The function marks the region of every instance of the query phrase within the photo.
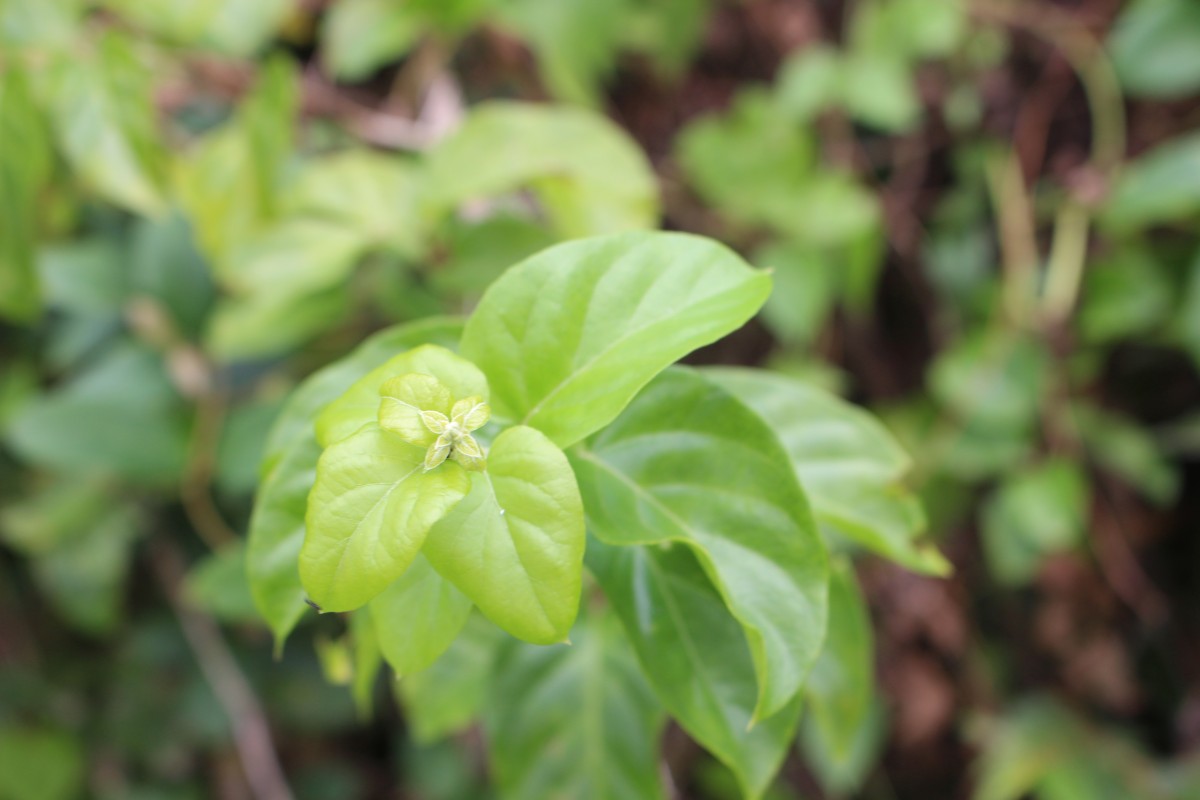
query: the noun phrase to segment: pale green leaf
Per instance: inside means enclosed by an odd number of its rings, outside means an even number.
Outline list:
[[[134,24],[171,41],[211,49],[224,54],[246,58],[255,54],[278,29],[291,9],[291,0],[103,0],[103,4],[117,12]]]
[[[655,374],[691,351],[738,328],[756,312],[770,291],[770,277],[750,269],[739,256],[712,240],[674,233],[631,233],[557,245],[512,268],[487,291],[464,330],[462,353],[483,367],[488,377],[494,414],[543,430],[558,446],[567,447],[608,424]]]
[[[369,425],[325,449],[318,462],[316,480],[309,498],[305,537],[299,558],[300,578],[311,599],[325,611],[347,611],[363,605],[404,573],[420,550],[431,527],[466,496],[471,486],[466,473],[456,463],[447,463],[432,471],[424,470],[424,449],[407,443],[374,425]]]
[[[658,740],[665,718],[638,666],[615,617],[597,614],[584,619],[572,630],[572,644],[543,647],[514,643],[502,650],[495,665],[491,700],[485,722],[492,764],[501,797],[516,800],[559,797],[580,800],[654,800],[664,796],[659,774]]]
[[[796,696],[819,650],[825,629],[828,570],[825,550],[786,452],[766,423],[731,394],[695,372],[676,367],[652,382],[614,423],[572,453],[591,531],[607,544],[624,545],[680,542],[692,550],[744,630],[760,685],[753,720],[763,720],[782,709]]]
[[[227,257],[234,246],[243,243],[259,231],[278,214],[287,163],[291,157],[298,89],[294,65],[285,58],[279,57],[267,61],[251,94],[245,98],[231,121],[198,142],[176,163],[175,186],[179,202],[195,229],[198,244],[212,262],[218,278],[223,280],[231,275]]]
[[[600,84],[609,76],[615,67],[621,37],[633,5],[629,0],[575,0],[563,3],[558,0],[510,0],[500,5],[500,19],[515,30],[537,55],[539,68],[550,91],[561,100],[590,105],[598,105]]]
[[[50,63],[46,77],[46,90],[55,122],[55,131],[66,156],[82,179],[105,197],[133,211],[153,216],[165,211],[164,189],[166,165],[152,101],[153,76],[148,66],[140,61],[129,41],[114,31],[103,34],[93,52],[82,54],[76,52],[62,53]]]
[[[411,5],[390,0],[344,0],[330,7],[323,24],[323,62],[331,74],[339,80],[355,81],[368,77],[374,70],[404,55],[423,33],[424,20],[412,10]]]
[[[515,637],[539,644],[563,642],[574,622],[580,601],[582,564],[585,541],[583,511],[575,476],[564,454],[548,439],[535,429],[519,426],[505,430],[495,440],[487,455],[487,472],[471,474],[471,493],[432,529],[423,551],[434,567],[472,600],[487,617]]]
[[[312,375],[293,393],[273,425],[266,444],[261,470],[262,478],[250,524],[247,546],[247,573],[257,607],[275,634],[278,649],[306,609],[297,567],[297,559],[304,537],[307,496],[315,480],[316,463],[321,452],[314,430],[314,416],[358,379],[397,353],[428,341],[452,345],[462,327],[457,321],[437,318],[384,330],[364,342],[348,356]]]
[[[426,558],[418,554],[405,573],[372,600],[368,606],[376,637],[383,655],[398,677],[404,677],[426,669],[445,652],[465,625],[472,609],[472,602],[430,566]]]
[[[916,541],[926,524],[918,499],[899,482],[911,465],[910,459],[884,427],[867,412],[821,390],[790,377],[760,370],[720,368],[705,372],[757,412],[775,432],[790,457],[794,470],[810,499],[816,521],[832,542],[840,535],[914,570],[943,575],[950,567],[935,550]]]
[[[760,797],[782,764],[793,743],[802,703],[798,695],[775,715],[753,724],[758,694],[756,670],[742,629],[690,550],[680,545],[666,547],[611,546],[592,540],[588,550],[588,565],[621,619],[641,665],[661,702],[689,735],[733,770],[746,798]]]
[[[460,129],[430,152],[428,159],[426,215],[439,219],[467,201],[485,199],[527,188],[538,196],[546,213],[561,236],[574,237],[656,227],[659,213],[658,190],[654,174],[639,147],[619,128],[599,114],[580,109],[543,105],[491,102],[475,107]]]
[[[486,398],[488,394],[488,383],[482,372],[472,363],[437,345],[423,345],[393,357],[358,380],[340,397],[333,402],[317,417],[316,426],[317,437],[324,447],[345,438],[367,424],[378,421],[381,407],[380,390],[389,379],[415,373],[433,377],[449,391],[451,398],[463,398],[478,395]],[[448,402],[444,414],[451,410]]]

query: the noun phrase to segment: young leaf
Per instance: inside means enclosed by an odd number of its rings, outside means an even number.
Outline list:
[[[427,181],[430,190],[425,200],[425,217],[441,219],[464,202],[531,188],[542,204],[555,229],[562,237],[577,237],[656,227],[659,214],[658,189],[654,173],[640,148],[605,116],[581,109],[544,105],[492,102],[475,107],[457,132],[434,148],[429,155]]]
[[[295,391],[275,421],[267,441],[261,469],[262,479],[250,523],[247,546],[247,573],[257,607],[274,632],[277,649],[301,617],[306,607],[296,563],[304,537],[308,494],[315,480],[316,464],[321,452],[312,423],[317,413],[361,377],[389,359],[394,353],[428,342],[451,345],[458,336],[462,325],[454,320],[437,318],[384,330],[360,345],[353,353],[312,375]]]
[[[505,430],[494,441],[487,455],[487,472],[471,474],[470,494],[432,529],[423,550],[432,565],[471,599],[488,618],[515,637],[537,644],[564,642],[578,611],[585,537],[583,511],[575,476],[564,454],[538,430],[520,426]]]
[[[666,719],[643,677],[615,618],[597,615],[574,627],[572,646],[536,647],[515,642],[502,650],[494,669],[491,706],[485,718],[490,754],[501,797],[515,800],[558,797],[585,800],[652,800],[663,797],[657,757],[659,733]]]
[[[457,463],[447,463],[427,472],[424,465],[425,449],[407,443],[373,423],[325,449],[318,462],[316,480],[309,498],[305,539],[299,555],[300,578],[311,599],[326,611],[346,611],[360,607],[402,575],[419,552],[431,527],[466,496],[471,487],[467,474]]]
[[[820,390],[783,375],[748,369],[716,368],[704,372],[749,406],[772,426],[789,455],[797,476],[811,499],[814,516],[826,536],[844,536],[913,570],[943,575],[950,567],[935,550],[914,541],[925,528],[925,519],[918,499],[898,482],[911,466],[910,459],[884,427],[866,412]]]
[[[825,631],[828,570],[825,550],[787,456],[770,427],[732,395],[694,371],[675,368],[652,382],[612,425],[572,453],[590,528],[601,541],[616,545],[682,542],[695,553],[735,618],[742,624],[760,686],[753,722],[769,718],[793,700],[818,652]]]
[[[619,616],[641,664],[661,702],[685,730],[733,771],[747,798],[759,798],[778,770],[792,744],[802,701],[797,695],[776,714],[752,726],[758,695],[756,669],[742,629],[690,550],[678,545],[667,547],[610,546],[594,540],[589,545],[587,562]]]
[[[472,602],[430,566],[426,558],[419,554],[401,577],[373,599],[368,606],[375,633],[384,657],[399,678],[425,669],[441,656],[456,638],[469,618]]]
[[[461,352],[486,370],[495,414],[539,429],[561,447],[567,447],[608,424],[655,374],[691,351],[738,328],[760,308],[770,290],[770,277],[751,268],[735,254],[712,240],[675,233],[630,233],[563,244],[549,249],[510,269],[487,291],[465,327]]]
[[[317,418],[316,427],[318,441],[324,446],[328,446],[347,437],[364,426],[380,419],[381,401],[380,390],[389,379],[415,373],[434,377],[456,400],[478,395],[486,400],[488,393],[488,383],[482,372],[472,363],[437,345],[423,345],[392,358],[362,377],[339,398],[330,404]]]

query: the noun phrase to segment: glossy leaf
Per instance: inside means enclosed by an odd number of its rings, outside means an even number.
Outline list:
[[[770,427],[732,395],[694,371],[675,368],[651,383],[613,424],[572,453],[591,532],[610,545],[626,545],[678,542],[692,550],[744,631],[760,684],[753,720],[764,720],[787,705],[797,694],[819,650],[825,629],[828,570],[825,549],[789,460]]]
[[[327,447],[318,461],[316,478],[309,500],[304,543],[299,556],[300,578],[310,598],[326,611],[347,611],[361,606],[401,577],[419,552],[431,527],[466,496],[471,486],[465,470],[452,461],[428,472],[424,466],[424,449],[405,442],[372,424]]]
[[[658,739],[665,718],[636,663],[619,625],[613,617],[596,615],[582,621],[572,632],[572,644],[543,647],[514,643],[502,650],[494,668],[494,680],[485,726],[489,739],[490,758],[502,799],[563,797],[597,800],[656,799],[664,796],[659,776]]]
[[[689,352],[738,328],[757,311],[770,291],[770,277],[750,269],[737,255],[712,241],[682,234],[633,233],[564,244],[551,248],[510,269],[486,293],[464,329],[462,353],[485,369],[491,390],[493,413],[539,429],[562,448],[570,445],[608,424],[655,374]]]
[[[535,429],[520,426],[506,429],[494,441],[487,455],[487,472],[471,474],[470,494],[432,529],[423,551],[435,569],[457,586],[491,620],[517,638],[538,644],[564,642],[576,617],[580,599],[582,563],[585,541],[583,511],[575,476],[564,454],[548,439]],[[438,470],[458,466],[449,463]]]
[[[901,479],[911,466],[911,460],[885,428],[869,414],[821,390],[784,375],[749,369],[717,368],[705,372],[759,414],[779,437],[812,504],[813,514],[822,531],[834,542],[840,535],[914,570],[944,575],[950,566],[935,550],[916,541],[926,526],[919,500],[901,484]]]
[[[61,147],[77,172],[95,189],[109,199],[133,211],[154,216],[164,210],[165,160],[152,104],[152,76],[147,66],[141,62],[130,43],[113,31],[102,36],[94,53],[82,57],[75,53],[61,55],[51,64],[47,78],[47,90]]]
[[[586,561],[620,618],[641,665],[660,701],[685,731],[732,770],[748,799],[762,796],[792,746],[802,700],[797,696],[774,715],[753,724],[758,697],[756,670],[744,633],[695,556],[679,543],[667,547],[611,546],[592,540]]]
[[[381,408],[386,407],[379,393],[387,380],[414,373],[431,376],[449,391],[451,399],[459,399],[474,396],[488,397],[488,384],[482,372],[472,363],[437,345],[422,345],[391,358],[358,380],[340,397],[330,404],[316,419],[317,438],[324,447],[344,439],[367,424],[379,421]]]
[[[255,603],[275,634],[278,649],[306,609],[296,561],[304,538],[308,494],[315,480],[316,464],[322,450],[316,439],[313,420],[320,410],[341,395],[350,385],[398,352],[428,342],[452,344],[462,326],[456,320],[432,319],[385,330],[367,340],[348,356],[313,374],[295,391],[275,421],[265,447],[261,471],[262,479],[250,523],[247,547],[247,571]]]
[[[368,606],[377,641],[385,659],[399,677],[407,676],[427,668],[445,652],[465,625],[473,604],[448,581],[432,568],[424,556],[418,555],[404,574],[373,599]]]
[[[524,104],[493,102],[476,106],[459,130],[431,151],[428,160],[426,215],[438,219],[467,201],[488,198],[526,188],[533,189],[558,233],[566,238],[656,227],[658,216],[658,191],[655,177],[641,150],[604,116],[580,109]]]

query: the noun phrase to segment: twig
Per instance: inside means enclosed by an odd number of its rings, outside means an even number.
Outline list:
[[[249,787],[257,800],[292,800],[292,795],[277,757],[265,713],[227,646],[218,627],[211,617],[187,606],[180,598],[178,591],[184,572],[180,557],[173,548],[160,540],[152,542],[151,562],[164,593],[178,618],[185,637],[205,678],[230,722],[239,759]]]

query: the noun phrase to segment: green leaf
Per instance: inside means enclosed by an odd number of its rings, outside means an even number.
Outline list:
[[[123,343],[91,362],[87,369],[57,389],[26,405],[11,421],[5,433],[6,441],[21,458],[43,467],[69,472],[113,474],[137,483],[158,486],[170,485],[180,479],[187,453],[187,426],[182,404],[158,355],[139,345]]]
[[[929,380],[931,393],[961,419],[987,427],[994,431],[1028,430],[1033,426],[1042,407],[1042,395],[1049,378],[1050,357],[1040,342],[1032,338],[1001,332],[981,332],[965,338],[940,355],[931,370]]]
[[[430,566],[426,558],[418,554],[404,575],[374,598],[368,606],[376,637],[383,655],[398,677],[408,676],[427,668],[444,653],[458,635],[470,616],[472,602]]]
[[[360,607],[401,576],[419,552],[431,527],[465,497],[472,486],[466,472],[457,464],[450,461],[429,472],[424,469],[425,449],[409,444],[374,425],[367,425],[349,437],[327,447],[318,461],[316,480],[309,498],[305,538],[299,557],[300,578],[311,599],[325,611],[347,611]]]
[[[175,183],[179,202],[195,229],[197,242],[212,262],[217,277],[223,281],[237,278],[227,261],[233,247],[249,239],[278,215],[287,162],[291,158],[298,90],[294,64],[285,58],[277,57],[266,62],[251,94],[244,99],[232,121],[204,138],[182,157],[175,167]]]
[[[351,295],[341,285],[318,292],[296,295],[277,295],[269,293],[241,296],[224,296],[219,299],[205,337],[205,350],[220,361],[256,360],[283,354],[339,323],[349,314]]]
[[[112,488],[103,482],[70,480],[57,483],[0,511],[0,538],[29,557],[32,574],[38,586],[61,617],[72,626],[85,633],[99,636],[111,633],[121,621],[123,591],[135,540],[141,533],[140,518],[135,507],[112,498]]]
[[[615,67],[621,37],[631,9],[631,0],[575,0],[566,4],[555,0],[509,0],[499,6],[501,20],[515,29],[536,53],[542,75],[552,93],[562,100],[596,106],[599,100],[599,84],[610,75]]]
[[[665,718],[637,665],[616,619],[599,613],[581,621],[572,632],[573,644],[542,648],[515,642],[502,650],[495,666],[492,699],[485,719],[491,762],[502,799],[567,797],[582,800],[653,800],[664,796],[659,776],[658,740]]]
[[[316,422],[317,440],[325,447],[346,438],[365,425],[379,421],[382,399],[379,392],[388,379],[415,373],[434,377],[456,400],[473,396],[488,397],[488,383],[482,372],[473,364],[443,347],[431,344],[422,345],[393,357],[358,380],[341,396],[322,411]]]
[[[897,134],[912,130],[921,120],[923,111],[911,67],[905,61],[890,54],[871,51],[855,51],[848,56],[842,67],[842,95],[847,110],[857,121],[882,131]]]
[[[755,667],[742,627],[733,617],[696,557],[688,548],[677,545],[664,547],[610,546],[593,540],[589,545],[587,563],[618,614],[641,665],[661,702],[689,735],[733,770],[746,798],[759,798],[772,780],[792,746],[802,701],[798,695],[777,713],[753,725],[758,693]]]
[[[297,559],[304,537],[308,494],[315,480],[316,463],[322,450],[316,439],[313,421],[318,412],[369,371],[388,360],[394,353],[429,341],[452,345],[461,330],[461,323],[446,319],[431,319],[382,331],[364,342],[353,353],[312,375],[292,394],[271,429],[262,461],[262,479],[251,518],[247,546],[247,573],[255,603],[275,635],[278,649],[305,610],[304,594],[297,569]]]
[[[841,63],[837,49],[827,45],[816,45],[795,50],[787,59],[781,67],[775,90],[780,110],[793,122],[801,124],[808,123],[837,100],[840,90]]]
[[[323,47],[323,62],[331,74],[339,80],[354,81],[368,77],[378,68],[403,56],[423,33],[424,21],[408,4],[397,3],[392,0],[344,0],[330,8],[323,25],[322,37]]]
[[[491,102],[476,106],[457,132],[434,148],[428,158],[426,216],[438,220],[467,201],[488,198],[528,188],[538,197],[554,228],[565,238],[658,227],[659,205],[656,178],[642,151],[622,130],[602,115],[581,109],[543,105]]]
[[[20,322],[32,321],[40,310],[41,299],[35,263],[38,194],[49,175],[52,155],[46,143],[48,134],[21,69],[9,68],[0,77],[0,316]]]
[[[687,353],[738,328],[757,311],[770,291],[770,277],[752,270],[735,253],[708,239],[672,233],[633,233],[557,245],[508,270],[485,294],[465,328],[462,345],[464,355],[484,367],[491,390],[490,402],[496,415],[538,428],[563,448],[606,426],[654,375]]]
[[[353,674],[351,684],[351,690],[360,719],[365,720],[371,717],[374,686],[383,663],[383,656],[371,614],[361,612],[350,616],[350,631],[353,649]]]
[[[290,10],[289,0],[103,0],[103,4],[119,13],[133,23],[167,39],[183,44],[212,49],[224,54],[246,58],[253,56],[280,27]]]
[[[1088,495],[1087,478],[1078,464],[1062,459],[1052,459],[1007,479],[985,504],[982,514],[982,539],[991,572],[1003,584],[1016,585],[1029,582],[1046,556],[1077,546],[1083,538],[1086,522]]]
[[[69,733],[43,728],[6,727],[0,729],[0,796],[7,800],[70,800],[78,796],[84,786],[86,761],[78,737]]]
[[[1140,0],[1126,5],[1113,27],[1108,42],[1110,56],[1122,84],[1130,95],[1160,99],[1181,98],[1200,90],[1200,7],[1190,0]]]
[[[335,223],[347,230],[356,232],[366,246],[387,250],[409,257],[418,258],[426,244],[427,232],[418,216],[419,193],[424,187],[422,175],[415,162],[409,159],[368,150],[354,149],[323,156],[305,164],[284,199],[283,210],[289,218]]]
[[[583,510],[575,476],[564,454],[546,436],[531,428],[520,426],[506,429],[494,441],[487,455],[487,472],[471,474],[471,493],[432,529],[423,551],[435,569],[457,586],[491,620],[517,638],[537,644],[564,642],[578,612],[585,536]]]
[[[152,103],[153,77],[149,67],[140,61],[130,42],[114,31],[105,32],[93,52],[83,54],[73,51],[58,55],[50,64],[45,86],[62,149],[82,179],[107,198],[137,213],[153,216],[165,211],[163,191],[166,175],[165,160]]]
[[[841,559],[831,571],[828,632],[822,651],[812,670],[805,692],[808,702],[808,716],[805,723],[821,741],[821,750],[830,760],[835,771],[851,763],[856,755],[861,729],[870,724],[875,701],[873,636],[870,617],[850,563]]]
[[[229,273],[225,282],[232,291],[244,294],[263,294],[274,297],[300,295],[326,289],[344,283],[366,250],[367,244],[359,233],[334,222],[304,218],[289,218],[234,247],[229,254]]]
[[[760,683],[753,721],[763,721],[795,698],[818,652],[825,631],[828,570],[825,551],[788,458],[770,427],[735,397],[692,370],[673,369],[652,382],[613,424],[571,454],[579,480],[590,531],[607,544],[624,545],[681,542],[693,551],[743,629]]]
[[[1151,332],[1169,317],[1175,294],[1161,264],[1150,251],[1139,248],[1129,248],[1117,252],[1109,257],[1090,264],[1085,274],[1081,302],[1076,318],[1081,335],[1087,342],[1104,343]]]
[[[476,613],[469,616],[465,626],[446,651],[430,668],[407,677],[399,683],[406,718],[418,743],[427,745],[464,729],[481,714],[489,695],[497,650],[506,637],[498,628]]]
[[[925,519],[918,499],[901,484],[902,476],[909,471],[912,462],[892,436],[873,416],[830,394],[785,375],[750,369],[718,368],[704,371],[758,414],[771,426],[789,455],[796,474],[811,501],[814,517],[830,542],[842,536],[911,569],[934,574],[946,574],[950,567],[935,550],[916,541],[925,528]]]
[[[1077,402],[1072,409],[1073,422],[1088,451],[1088,455],[1098,464],[1123,480],[1159,507],[1168,507],[1178,496],[1182,484],[1178,466],[1163,452],[1163,448],[1151,433],[1132,419],[1089,405]]]
[[[1153,225],[1190,220],[1200,213],[1200,134],[1188,134],[1168,141],[1137,157],[1122,170],[1102,210],[1100,221],[1117,232],[1130,233]]]
[[[256,621],[258,616],[253,597],[250,590],[246,573],[245,549],[244,540],[236,540],[201,560],[188,572],[183,586],[185,598],[192,604],[221,620],[232,622]]]

